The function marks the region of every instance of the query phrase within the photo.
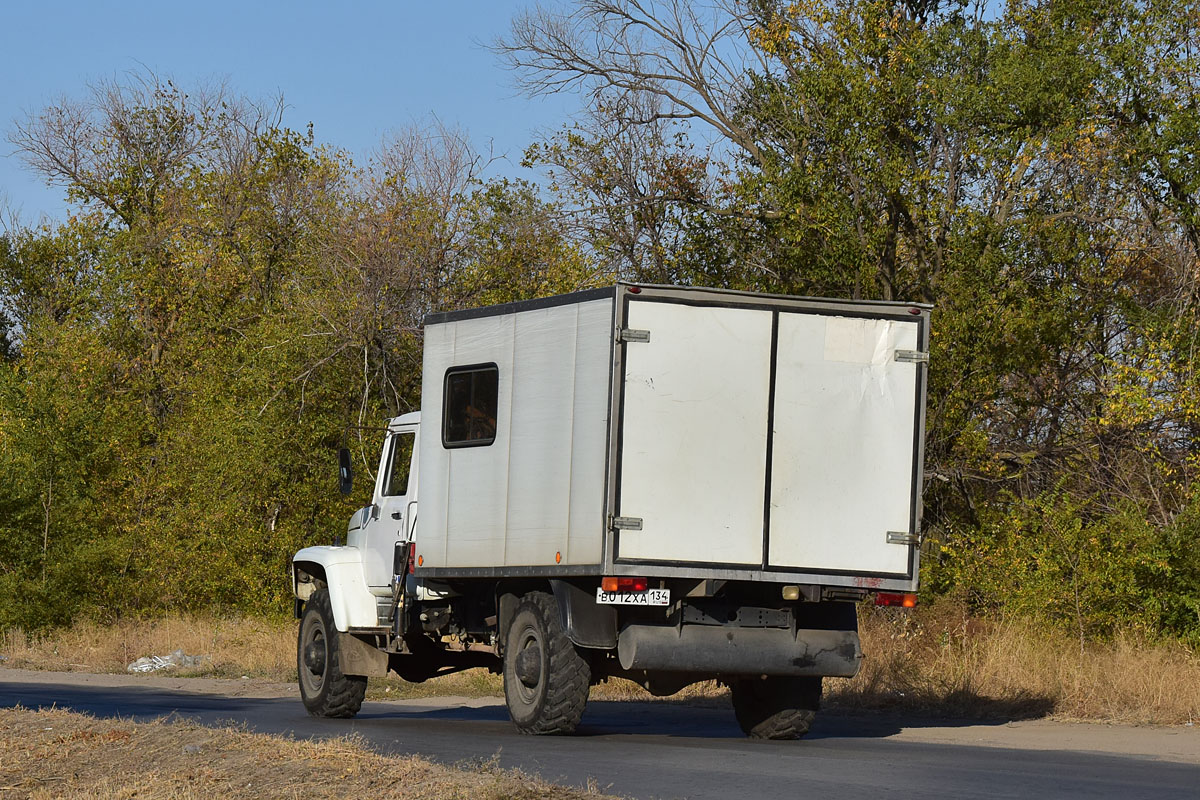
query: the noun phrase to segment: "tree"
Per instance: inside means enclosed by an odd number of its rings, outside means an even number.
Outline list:
[[[300,546],[334,539],[366,485],[349,501],[333,493],[334,451],[354,434],[363,454],[378,452],[374,428],[420,403],[420,326],[428,311],[536,296],[590,285],[591,264],[566,236],[556,214],[529,186],[478,179],[480,161],[460,134],[441,128],[406,130],[365,165],[279,124],[278,109],[265,109],[221,90],[189,92],[145,74],[97,88],[83,101],[62,101],[18,125],[12,138],[34,167],[67,187],[80,212],[61,225],[11,230],[0,242],[0,308],[12,317],[17,345],[0,365],[0,469],[15,478],[0,489],[0,627],[54,625],[80,612],[106,616],[173,609],[290,610],[286,562]]]
[[[1084,581],[1111,588],[1126,579],[1144,596],[1143,565],[1172,535],[1172,520],[1191,507],[1195,465],[1194,356],[1196,339],[1195,142],[1196,11],[1193,3],[1011,3],[997,15],[965,4],[858,0],[732,3],[698,10],[689,4],[583,1],[564,12],[540,10],[519,16],[501,50],[532,93],[578,86],[587,90],[599,133],[542,147],[575,197],[592,197],[600,169],[579,170],[576,164],[653,163],[656,144],[675,135],[697,155],[695,125],[723,145],[707,149],[703,192],[612,193],[610,217],[633,216],[649,201],[674,232],[668,275],[678,279],[788,293],[931,301],[935,304],[928,448],[930,553],[927,585],[944,592],[968,589],[1050,558],[1076,588]],[[1049,600],[1041,606],[1089,633],[1105,630],[1119,615],[1082,621],[1078,604]],[[630,254],[630,274],[664,274],[653,250]],[[1047,548],[1004,547],[1004,525],[1019,527],[1032,545],[1046,531]],[[1106,576],[1086,569],[1105,552],[1129,554]],[[997,597],[974,593],[977,603],[995,605]]]

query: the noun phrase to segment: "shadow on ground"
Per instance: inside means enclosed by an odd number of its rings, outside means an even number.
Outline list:
[[[991,724],[1046,718],[1055,711],[1055,701],[1052,697],[1025,691],[1015,691],[1000,697],[987,696],[964,688],[934,695],[918,694],[834,693],[825,699],[826,710],[849,715],[896,715],[907,718],[937,720],[937,726]]]
[[[107,687],[66,684],[26,684],[0,681],[0,706],[33,708],[56,707],[107,717],[152,719],[172,715],[211,724],[227,722],[242,723],[263,731],[298,731],[326,722],[308,718],[298,698],[247,698],[137,686]],[[694,705],[656,701],[601,701],[590,702],[577,735],[583,737],[651,736],[706,739],[743,738],[730,707],[710,702]],[[877,738],[890,736],[906,728],[1003,724],[1009,721],[1044,716],[1050,709],[1048,700],[1040,706],[1031,700],[1020,705],[1018,715],[977,718],[933,717],[902,709],[862,710],[835,707],[819,713],[809,739]],[[441,727],[466,723],[499,731],[513,732],[503,703],[433,707],[400,701],[366,702],[353,724],[386,724],[387,720],[433,723]],[[346,726],[349,722],[335,719],[327,724]],[[955,701],[967,704],[972,700],[963,696]],[[986,707],[988,698],[976,698]]]

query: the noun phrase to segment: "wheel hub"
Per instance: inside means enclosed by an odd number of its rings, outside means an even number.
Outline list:
[[[542,671],[542,660],[539,648],[535,646],[525,647],[517,656],[515,663],[515,673],[521,683],[528,687],[535,687],[541,679]]]
[[[325,668],[326,654],[323,643],[314,641],[308,644],[304,652],[304,661],[309,670],[316,674],[322,674]]]

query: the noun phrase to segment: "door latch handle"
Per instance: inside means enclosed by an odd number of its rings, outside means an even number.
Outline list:
[[[393,511],[390,516],[395,520],[401,520],[403,516],[403,512],[399,511]]]

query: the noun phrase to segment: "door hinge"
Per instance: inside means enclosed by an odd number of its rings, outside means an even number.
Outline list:
[[[618,517],[610,516],[610,522],[609,527],[613,530],[632,530],[639,531],[643,529],[643,518],[620,516]]]
[[[623,328],[618,332],[618,341],[625,343],[629,342],[638,343],[650,343],[650,330]]]
[[[928,352],[910,350],[897,350],[895,353],[895,360],[900,362],[917,363],[928,363],[930,358]]]
[[[920,533],[913,533],[902,531],[888,531],[886,537],[887,543],[891,544],[912,545],[920,545]]]

